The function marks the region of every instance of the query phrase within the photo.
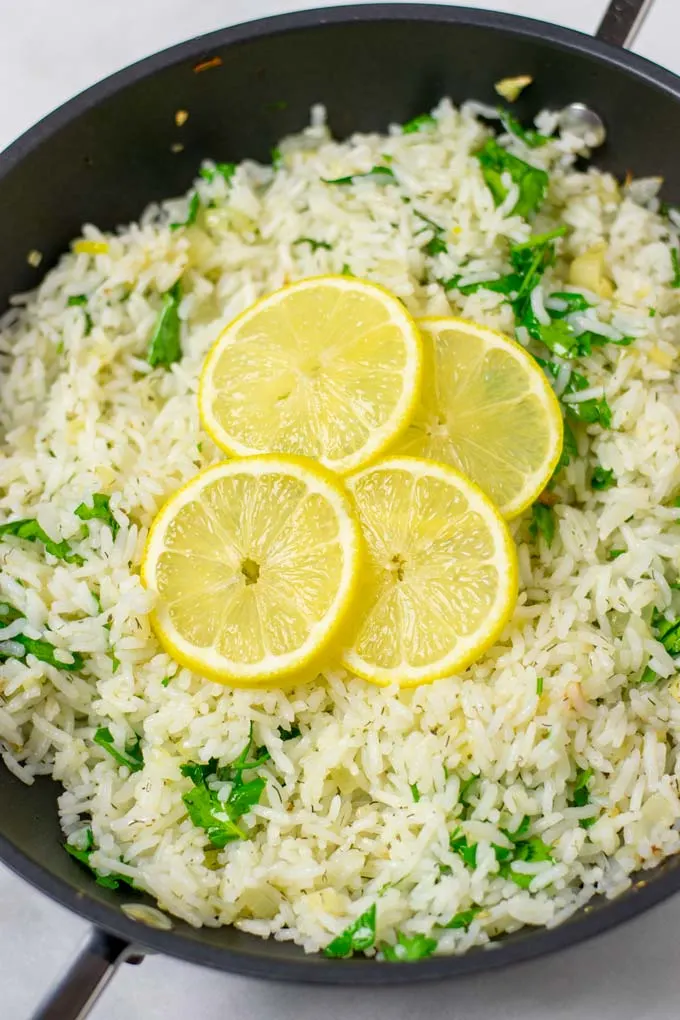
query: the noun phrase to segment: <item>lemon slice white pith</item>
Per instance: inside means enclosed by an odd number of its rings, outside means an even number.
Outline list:
[[[276,681],[309,665],[334,637],[352,603],[361,559],[362,539],[350,498],[330,473],[313,462],[297,457],[272,455],[229,461],[207,469],[171,497],[152,524],[142,564],[142,582],[159,597],[151,618],[159,640],[175,659],[197,672],[217,680],[242,685]]]
[[[311,456],[340,474],[360,468],[389,444],[407,426],[419,396],[423,348],[416,325],[398,299],[379,286],[346,275],[309,278],[271,294],[247,310],[224,330],[206,359],[200,381],[199,407],[203,425],[219,447],[236,456],[275,451]]]

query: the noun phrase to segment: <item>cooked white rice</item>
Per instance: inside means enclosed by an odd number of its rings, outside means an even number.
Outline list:
[[[230,925],[318,950],[376,901],[378,942],[393,942],[397,932],[435,934],[439,952],[459,952],[523,925],[554,925],[599,891],[612,895],[628,886],[631,873],[679,850],[680,700],[675,662],[652,634],[651,607],[680,609],[670,584],[680,569],[680,510],[672,507],[680,482],[679,292],[672,288],[667,225],[650,188],[625,193],[609,174],[573,170],[574,139],[561,139],[522,157],[552,168],[549,198],[533,227],[511,212],[517,189],[497,209],[472,154],[489,127],[445,102],[437,109],[437,129],[331,141],[318,108],[303,135],[284,141],[278,170],[244,162],[232,182],[197,180],[204,211],[197,226],[173,231],[168,224],[185,217],[186,197],[146,210],[139,221],[109,236],[88,225],[83,237],[108,243],[106,255],[66,254],[34,293],[17,297],[0,333],[4,366],[1,518],[36,517],[51,538],[69,540],[84,559],[82,566],[57,560],[36,544],[6,536],[0,543],[0,592],[29,620],[23,631],[85,657],[81,672],[66,672],[29,657],[2,662],[0,729],[5,765],[27,783],[47,772],[65,787],[58,804],[64,832],[76,840],[90,819],[97,847],[91,865],[128,876],[163,908],[195,925]],[[605,392],[613,413],[613,427],[580,429],[579,456],[560,477],[553,548],[529,536],[526,517],[512,524],[519,548],[521,592],[514,618],[493,650],[463,674],[413,691],[381,689],[338,673],[288,692],[229,690],[180,668],[162,651],[148,624],[150,601],[137,572],[148,527],[166,496],[219,455],[198,425],[196,391],[202,360],[221,327],[262,294],[303,276],[349,270],[387,286],[417,315],[456,313],[513,332],[513,313],[501,295],[482,290],[465,299],[431,281],[464,272],[464,283],[507,273],[507,244],[563,223],[570,228],[534,310],[541,317],[550,290],[564,290],[569,259],[603,240],[617,295],[588,312],[600,332],[637,336],[631,347],[605,346],[579,364],[597,398]],[[256,742],[271,752],[262,800],[244,820],[249,836],[217,852],[186,814],[183,762],[233,759],[245,745],[252,721]],[[182,360],[170,369],[151,369],[144,357],[163,293],[182,275]],[[492,844],[509,845],[500,829],[515,829],[525,814],[555,859],[518,866],[535,877],[527,890],[500,876]],[[109,726],[118,744],[141,734],[145,768],[131,775],[91,739],[98,726]],[[479,774],[462,829],[478,846],[475,870],[449,847],[462,781]],[[96,492],[109,492],[119,532],[93,520],[86,534],[73,509]],[[366,180],[347,188],[323,182],[388,162],[398,181]],[[432,233],[415,209],[448,230],[448,252],[429,259],[421,249]],[[569,806],[577,769],[593,769],[590,805]],[[618,487],[595,493],[588,478],[594,463],[615,471]],[[438,928],[475,904],[483,908],[466,931]],[[68,296],[87,294],[93,330],[86,336],[84,309],[67,305]],[[277,728],[296,724],[302,736],[283,743]],[[660,675],[656,683],[638,683],[647,664]],[[302,237],[325,241],[332,250],[294,243]],[[595,815],[587,830],[578,820]]]

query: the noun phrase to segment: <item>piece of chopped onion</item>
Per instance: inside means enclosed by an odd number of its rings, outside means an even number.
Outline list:
[[[43,257],[42,253],[37,250],[33,249],[28,252],[27,259],[28,264],[36,269],[42,261]]]
[[[647,352],[650,359],[662,368],[669,370],[672,368],[674,360],[674,355],[661,349],[655,345]]]
[[[143,904],[123,904],[120,909],[126,916],[133,920],[154,928],[161,930],[172,930],[173,924],[169,917],[156,908]]]
[[[611,282],[605,273],[606,244],[599,244],[592,247],[582,254],[576,257],[571,264],[569,271],[569,282],[576,286],[585,287],[602,298],[609,299],[613,296],[614,290]]]
[[[504,78],[494,84],[495,91],[508,102],[515,102],[523,90],[532,83],[533,79],[531,75],[520,75],[520,76]]]

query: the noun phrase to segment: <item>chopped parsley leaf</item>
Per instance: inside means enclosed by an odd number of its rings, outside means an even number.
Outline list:
[[[155,325],[149,344],[147,359],[151,367],[162,366],[168,368],[171,364],[181,359],[179,306],[181,299],[181,286],[178,280],[163,296],[163,305]]]
[[[536,213],[542,204],[547,191],[549,180],[548,175],[545,171],[534,167],[508,152],[491,137],[475,155],[480,163],[484,180],[492,194],[495,204],[500,205],[507,196],[507,190],[502,180],[503,173],[507,172],[514,183],[519,187],[519,197],[511,213],[527,218]]]
[[[433,230],[437,234],[441,234],[445,233],[445,229],[427,216],[414,208],[412,213],[421,220]]]
[[[560,309],[549,308],[549,313],[552,319],[561,319],[575,312],[586,310],[592,306],[591,304],[583,294],[572,292],[551,292],[550,299],[559,301],[566,306]]]
[[[93,872],[96,877],[96,883],[100,886],[114,890],[118,889],[121,882],[136,890],[136,887],[129,877],[116,873],[104,874],[92,866],[90,859],[95,847],[92,829],[88,827],[85,834],[85,842],[82,848],[66,841],[63,848],[74,858]]]
[[[575,782],[572,791],[571,799],[569,801],[569,806],[578,807],[582,807],[590,804],[590,797],[589,784],[593,774],[593,768],[577,770]],[[594,816],[578,820],[581,828],[588,829],[598,820]]]
[[[293,246],[298,246],[304,244],[308,244],[310,247],[313,253],[320,249],[331,251],[333,250],[333,246],[325,241],[321,241],[306,237],[300,237],[293,242]]]
[[[553,509],[540,503],[534,503],[532,507],[532,520],[529,526],[529,531],[533,538],[537,538],[539,533],[542,535],[548,547],[551,547],[555,534],[555,517]]]
[[[467,930],[474,919],[482,910],[478,905],[467,910],[461,911],[454,915],[453,917],[444,927],[448,929],[460,929]]]
[[[59,559],[81,566],[85,562],[83,558],[72,551],[68,542],[64,540],[60,542],[53,542],[35,519],[19,519],[0,524],[0,539],[6,535],[33,542],[40,541],[44,545],[47,552]]]
[[[428,127],[435,127],[437,123],[436,119],[430,114],[422,114],[416,117],[402,125],[402,134],[408,134],[417,133]]]
[[[591,487],[597,491],[605,491],[617,485],[617,481],[613,469],[605,469],[598,464],[594,469],[591,476]]]
[[[77,507],[74,512],[77,517],[84,521],[88,521],[94,519],[102,520],[110,529],[114,539],[120,527],[109,508],[110,498],[108,495],[101,493],[94,493],[92,497],[92,507],[84,502]]]
[[[680,262],[677,247],[671,247],[671,261],[674,275],[670,283],[670,286],[675,289],[680,288]]]
[[[49,642],[43,639],[35,639],[22,634],[17,634],[10,640],[15,644],[19,645],[24,649],[23,654],[10,655],[0,649],[0,661],[15,658],[21,659],[30,654],[40,661],[60,670],[68,672],[74,672],[82,669],[84,662],[83,657],[77,653],[69,652],[73,662],[67,663],[57,657],[57,653],[61,654],[62,650],[57,648]],[[3,625],[7,622],[3,620]]]
[[[373,179],[387,183],[397,180],[391,168],[383,166],[374,166],[370,171],[363,173],[358,173],[333,179],[322,179],[326,184],[339,185],[349,185],[360,179]]]
[[[339,935],[329,943],[323,951],[325,956],[333,958],[349,958],[356,952],[363,952],[375,946],[376,928],[376,907],[374,903],[367,911],[362,914]]]
[[[435,235],[432,239],[423,246],[422,250],[427,254],[431,256],[447,252],[447,245],[444,239],[440,235]]]
[[[218,174],[228,183],[232,180],[237,168],[235,163],[231,163],[217,162],[214,168],[201,168],[200,172],[200,176],[207,181],[212,182]]]
[[[530,148],[536,148],[544,145],[550,140],[549,137],[540,133],[534,129],[525,129],[517,118],[507,110],[499,109],[498,113],[502,124],[506,131],[514,135]]]
[[[93,327],[93,320],[87,309],[88,299],[87,295],[83,294],[70,296],[67,301],[67,306],[72,307],[78,306],[83,307],[84,319],[84,334],[86,337],[90,335]]]
[[[141,738],[137,736],[126,744],[123,752],[114,746],[114,739],[110,729],[106,727],[101,727],[96,730],[92,741],[99,745],[110,754],[119,765],[125,766],[132,772],[142,771],[144,765],[143,754],[141,748]]]
[[[656,638],[664,647],[667,652],[672,656],[680,656],[680,618],[668,620],[662,613],[655,610],[652,619],[652,627],[655,631]]]
[[[170,229],[174,231],[182,227],[187,227],[196,223],[197,218],[201,203],[199,193],[195,191],[190,196],[187,209],[187,214],[185,220],[180,222],[174,222],[170,224]]]
[[[536,692],[539,697],[543,694],[544,686],[544,679],[542,676],[538,676],[536,682]]]
[[[417,803],[420,801],[421,797],[418,787],[419,786],[415,783],[411,784],[410,788],[414,802]]]
[[[470,844],[465,836],[458,827],[450,836],[449,842],[450,848],[462,858],[466,866],[474,869],[476,866],[477,844]]]
[[[181,766],[180,773],[194,783],[194,788],[182,796],[193,824],[205,830],[211,843],[221,849],[230,841],[247,838],[246,833],[235,824],[258,803],[267,782],[262,776],[246,782],[243,777],[243,772],[256,768],[269,759],[269,752],[262,748],[256,750],[256,757],[249,761],[253,745],[253,728],[251,723],[249,739],[240,755],[228,765],[220,767],[217,759],[211,758],[207,764],[188,762]],[[220,782],[232,783],[226,800],[221,800],[217,791],[207,784],[213,776]]]
[[[300,728],[296,725],[292,725],[288,731],[282,727],[278,727],[278,733],[282,741],[285,742],[299,737],[301,734]]]
[[[517,872],[513,866],[518,861],[530,863],[554,860],[549,848],[540,837],[530,837],[529,839],[518,842],[515,847],[511,859],[502,861],[499,870],[501,877],[511,880],[521,888],[528,889],[536,875]]]
[[[578,456],[578,448],[575,436],[568,422],[564,420],[563,427],[563,444],[560,459],[555,470],[553,477],[563,468],[570,464],[572,460]]]
[[[392,946],[388,945],[380,946],[385,960],[392,962],[409,962],[427,958],[433,954],[437,947],[438,943],[436,939],[420,934],[408,936],[398,930],[396,944]]]
[[[640,677],[639,683],[652,683],[656,682],[659,678],[658,674],[648,665],[644,669]]]
[[[609,550],[608,555],[608,560],[612,561],[616,559],[622,555],[624,555],[627,550],[623,549],[616,548]]]

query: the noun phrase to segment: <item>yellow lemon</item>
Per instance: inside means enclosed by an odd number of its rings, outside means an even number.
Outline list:
[[[297,457],[273,455],[223,462],[202,472],[169,499],[152,524],[143,559],[141,580],[158,597],[151,619],[160,642],[175,659],[195,671],[216,680],[237,685],[276,683],[312,663],[336,635],[350,608],[357,583],[363,548],[360,529],[350,497],[332,475],[314,462]]]
[[[224,330],[206,359],[199,386],[199,406],[202,423],[217,445],[230,454],[242,456],[275,451],[312,457],[341,474],[359,468],[380,453],[408,424],[419,398],[422,358],[422,347],[418,329],[400,301],[382,288],[351,276],[326,276],[304,280],[265,297],[242,314]]]
[[[421,404],[406,432],[396,445],[394,452],[437,460],[459,469],[482,488],[507,518],[515,517],[532,503],[546,486],[560,458],[564,425],[557,400],[540,366],[518,343],[491,329],[458,318],[432,318],[419,321],[424,343],[425,364]]]
[[[481,655],[494,642],[511,615],[516,601],[518,580],[515,548],[507,526],[497,509],[475,484],[451,467],[421,459],[397,456],[383,460],[346,479],[356,503],[368,551],[368,564],[363,581],[353,642],[343,655],[344,666],[355,674],[376,683],[415,686],[460,671]]]

